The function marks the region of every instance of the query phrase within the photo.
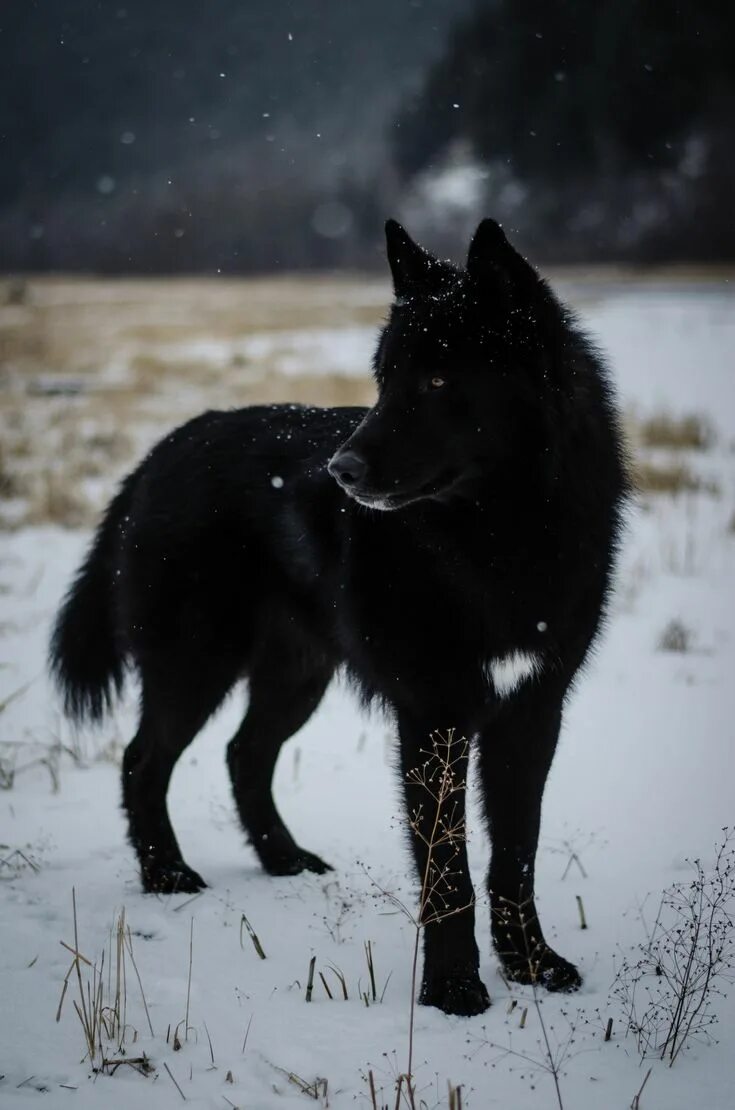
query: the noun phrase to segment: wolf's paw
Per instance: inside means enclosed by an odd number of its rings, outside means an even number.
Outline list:
[[[582,977],[574,965],[547,947],[540,959],[533,961],[521,958],[501,959],[504,976],[514,982],[525,984],[535,984],[544,987],[551,992],[573,992],[579,989],[582,984]]]
[[[273,876],[289,876],[296,875],[305,871],[309,871],[318,874],[324,874],[334,869],[317,855],[301,849],[293,853],[285,854],[263,861],[263,866],[267,873]]]
[[[423,982],[419,999],[421,1005],[434,1006],[448,1014],[463,1016],[473,1016],[485,1012],[491,1003],[488,991],[476,972],[472,973],[453,974]]]
[[[168,894],[183,893],[193,894],[205,889],[207,885],[200,875],[192,869],[182,860],[175,860],[164,863],[148,862],[142,868],[143,889],[147,893],[164,893]]]

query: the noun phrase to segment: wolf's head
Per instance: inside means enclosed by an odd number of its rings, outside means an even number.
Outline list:
[[[503,481],[503,468],[517,468],[548,449],[548,406],[560,388],[557,371],[564,358],[566,342],[574,339],[563,310],[534,269],[512,248],[498,224],[488,218],[480,224],[472,240],[465,269],[440,261],[417,245],[396,221],[386,223],[387,251],[396,296],[375,353],[374,369],[379,391],[378,401],[329,463],[329,471],[346,492],[362,504],[375,509],[398,509],[425,498],[441,501],[474,495],[479,483]]]

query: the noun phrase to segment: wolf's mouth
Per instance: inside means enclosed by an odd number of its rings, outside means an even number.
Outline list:
[[[457,474],[452,471],[447,471],[437,477],[413,490],[402,490],[398,492],[358,491],[343,487],[346,493],[354,500],[365,507],[380,511],[394,511],[422,500],[436,500],[443,501],[457,483]]]
[[[347,490],[346,492],[359,504],[365,507],[380,511],[391,511],[401,507],[401,500],[395,496],[358,494]]]

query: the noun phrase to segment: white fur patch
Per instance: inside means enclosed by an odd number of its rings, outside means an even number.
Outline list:
[[[488,682],[491,682],[497,695],[502,698],[507,697],[514,693],[524,682],[540,673],[542,669],[542,661],[540,656],[534,653],[516,650],[500,658],[485,662],[482,669]]]

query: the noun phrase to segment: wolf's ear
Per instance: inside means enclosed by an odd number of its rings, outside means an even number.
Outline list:
[[[395,294],[399,297],[418,287],[427,285],[431,281],[431,268],[438,265],[436,259],[412,240],[403,227],[394,220],[388,219],[385,225],[387,255],[392,275]]]
[[[467,262],[467,271],[473,276],[481,280],[485,277],[504,279],[512,285],[538,283],[540,278],[534,269],[509,243],[500,225],[494,220],[487,218],[480,223],[470,244]]]

